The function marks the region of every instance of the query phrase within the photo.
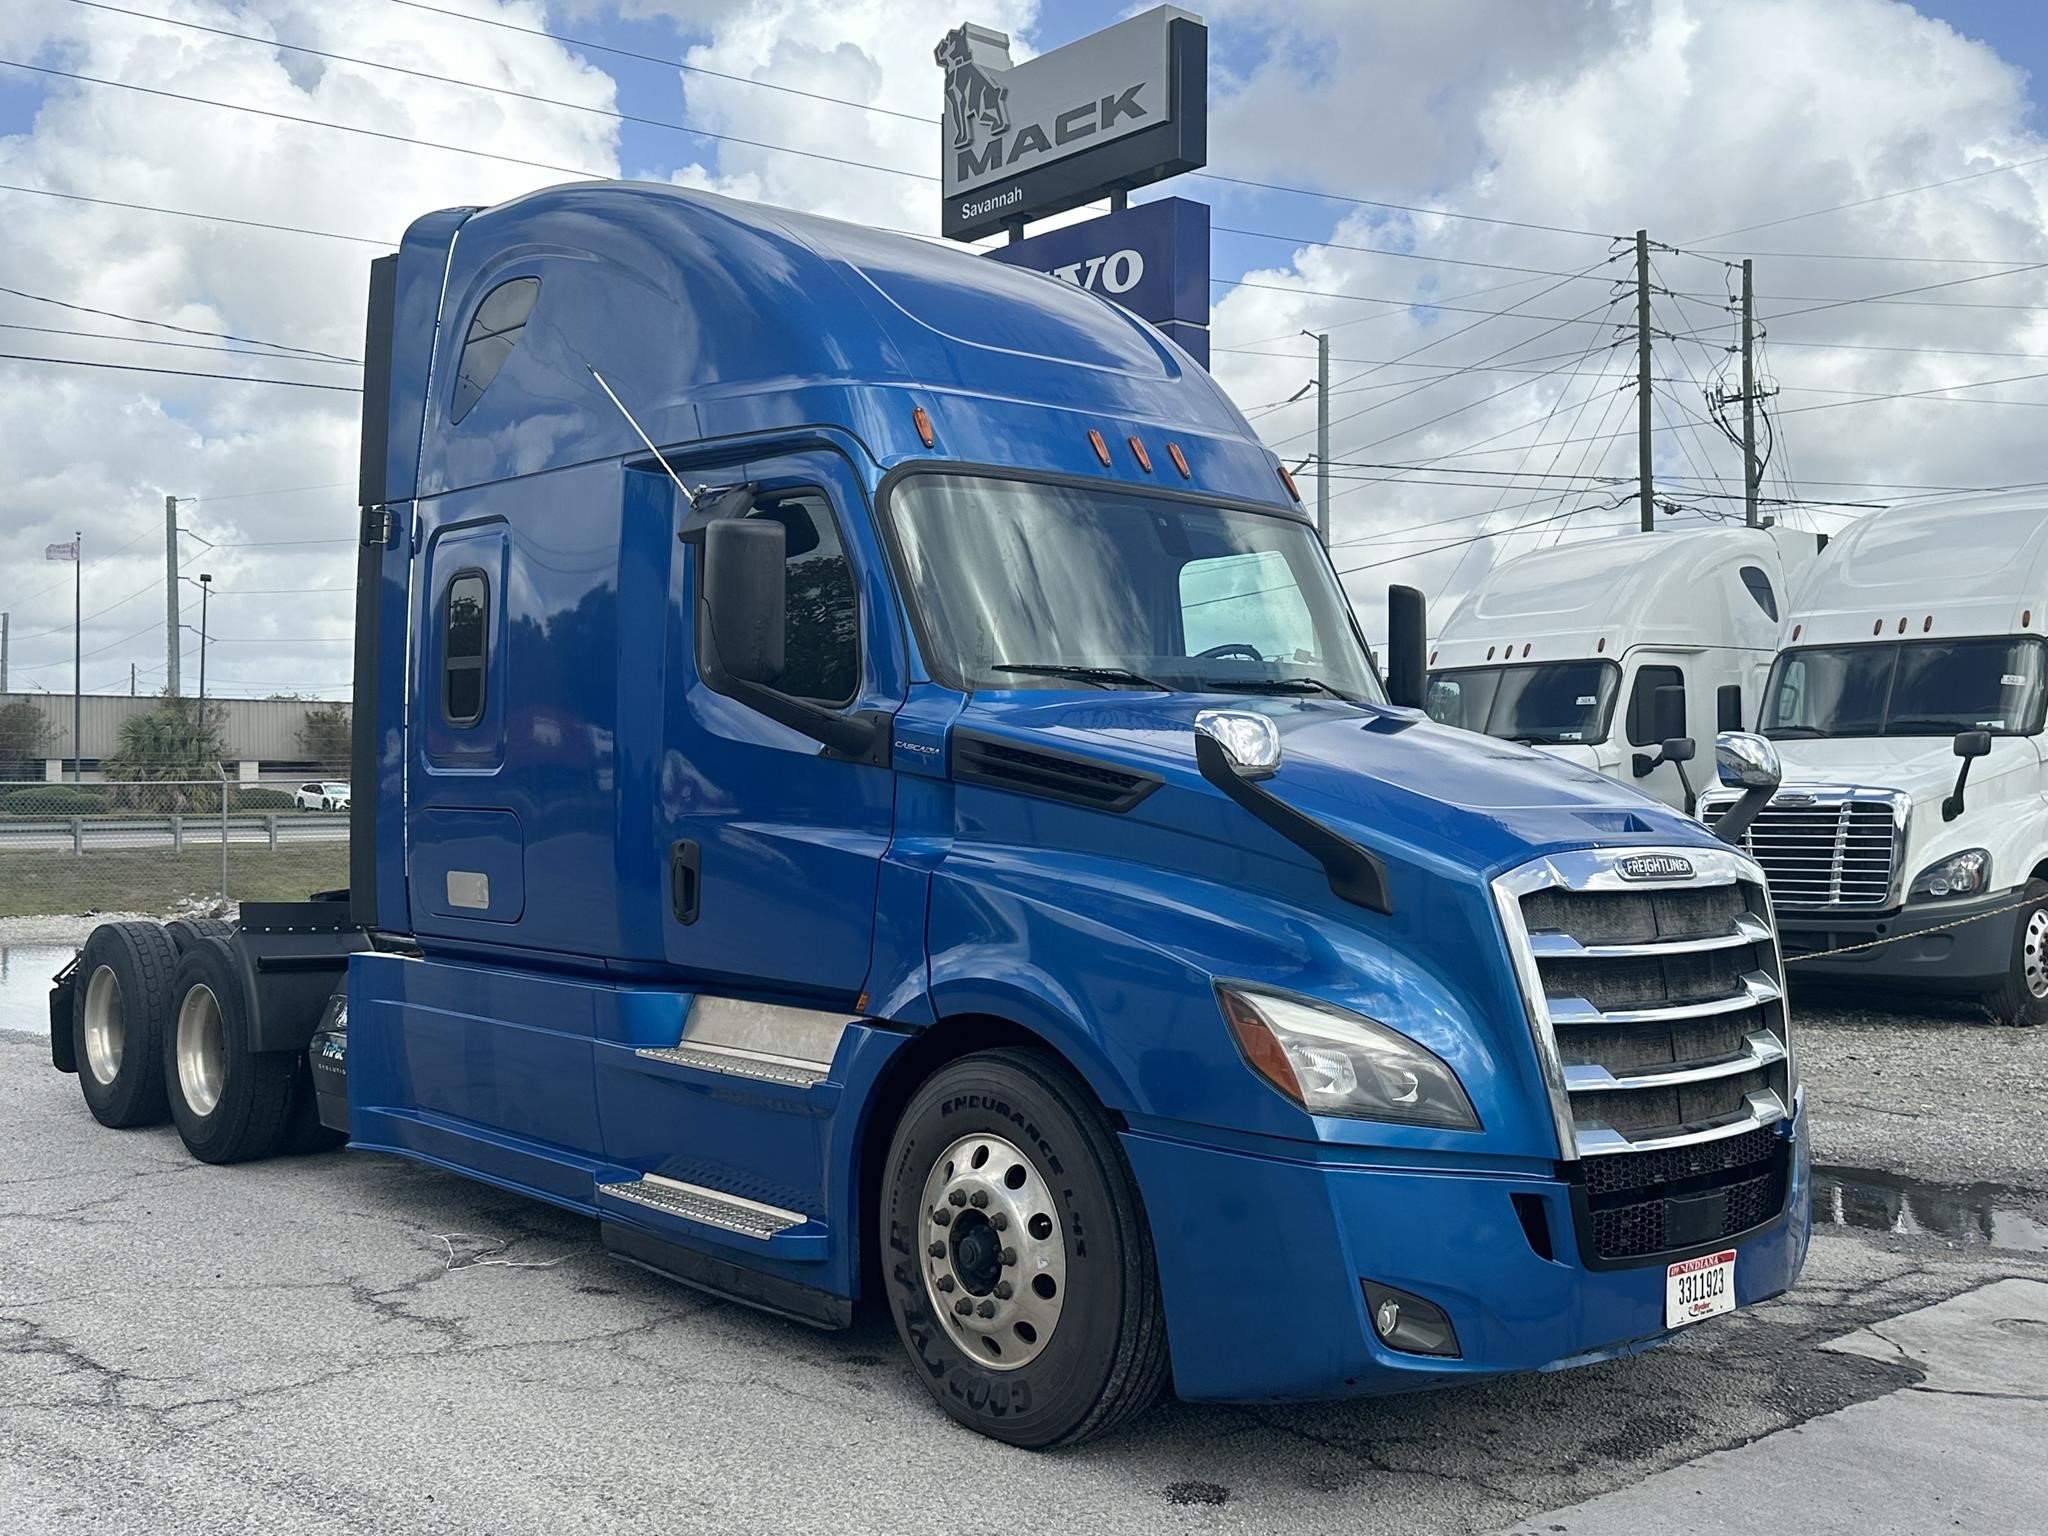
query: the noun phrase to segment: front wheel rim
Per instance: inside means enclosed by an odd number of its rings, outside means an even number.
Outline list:
[[[125,1047],[125,1018],[122,994],[118,978],[109,966],[101,965],[90,975],[85,996],[85,1043],[88,1067],[96,1081],[105,1086],[111,1086],[118,1075]]]
[[[2021,941],[2021,958],[2023,977],[2030,995],[2037,1000],[2048,1000],[2048,907],[2036,907],[2028,915]]]
[[[1066,1257],[1062,1227],[1051,1184],[1032,1159],[1003,1136],[976,1133],[957,1140],[935,1161],[923,1187],[923,1266],[928,1299],[961,1350],[984,1368],[1008,1372],[1025,1366],[1044,1352],[1057,1327],[1066,1301]]]
[[[181,1004],[177,1021],[175,1056],[180,1089],[188,1108],[198,1117],[209,1115],[220,1102],[225,1070],[225,1039],[218,1000],[210,988],[200,983],[189,990]]]

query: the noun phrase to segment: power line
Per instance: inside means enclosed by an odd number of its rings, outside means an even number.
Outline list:
[[[1222,225],[1212,225],[1212,232],[1317,248],[1348,251],[1450,266],[1470,267],[1548,277],[1581,278],[1592,281],[1602,281],[1587,271],[1573,272],[1501,263],[1431,255],[1385,247],[1361,245],[1326,239],[1312,239]]]
[[[136,203],[8,183],[0,183],[0,190],[131,211],[139,211],[202,221],[367,245],[387,250],[396,249],[399,242],[284,224]]]
[[[177,341],[153,337],[122,335],[115,333],[74,328],[34,326],[17,323],[0,322],[0,329],[27,333],[186,350],[194,350],[228,356],[309,362],[326,362],[330,360],[313,357],[282,357],[278,354],[252,351],[239,347]],[[335,366],[355,366],[336,362]]]
[[[733,74],[591,40],[579,39],[499,18],[451,10],[414,0],[389,0],[407,8],[523,34],[564,46],[629,58],[670,69],[853,108],[925,124],[937,124],[937,118]]]
[[[714,141],[811,158],[845,166],[868,169],[938,183],[938,176],[711,131],[681,122],[636,115],[363,58],[192,22],[128,10],[96,0],[71,0],[75,4],[145,20],[366,68],[571,110],[641,126],[656,127]]]
[[[0,293],[77,312],[180,333],[270,348],[284,352],[300,354],[313,359],[360,366],[363,359],[233,334],[179,325],[164,321],[136,316],[68,301],[11,287],[0,286]]]
[[[268,377],[173,369],[25,354],[0,353],[0,360],[20,361],[34,363],[218,380],[249,384],[257,384],[361,394],[361,387],[303,381],[277,379]]]
[[[1913,186],[1720,232],[1716,234],[1684,242],[1688,246],[1700,246],[1741,234],[1749,233],[1835,212],[1844,211],[1924,191],[1937,189],[2007,171],[2021,169],[2048,162],[2048,154],[2009,162],[1942,180]]]

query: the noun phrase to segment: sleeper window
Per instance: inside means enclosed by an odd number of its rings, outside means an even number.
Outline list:
[[[824,704],[846,704],[855,697],[858,672],[857,614],[853,576],[830,509],[823,497],[805,493],[756,508],[751,518],[779,522],[785,529],[785,620],[784,667],[774,686],[788,695]]]
[[[474,725],[484,714],[489,591],[486,579],[480,571],[464,571],[454,576],[449,583],[444,616],[444,718],[449,725],[459,727]]]
[[[518,278],[499,285],[479,305],[468,327],[458,364],[450,410],[452,422],[460,423],[480,398],[518,342],[536,301],[540,285],[538,278]]]

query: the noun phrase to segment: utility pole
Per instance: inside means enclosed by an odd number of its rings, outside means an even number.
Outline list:
[[[137,667],[135,662],[131,661],[131,698],[137,695]]]
[[[206,688],[205,684],[207,653],[208,604],[210,597],[210,584],[212,579],[210,573],[201,573],[199,579],[202,589],[202,622],[200,632],[201,645],[199,657],[198,704],[198,717],[203,729],[205,717]]]
[[[1649,245],[1646,230],[1638,229],[1635,237],[1637,282],[1639,515],[1640,531],[1654,531],[1654,498],[1651,413],[1652,405],[1649,263]]]
[[[1756,389],[1754,371],[1753,262],[1745,258],[1742,264],[1742,365],[1743,443],[1745,467],[1745,526],[1755,527],[1759,524],[1758,505],[1760,472],[1757,454],[1755,422]]]
[[[72,753],[74,783],[81,781],[82,772],[82,531],[74,531],[74,566],[75,588],[74,617],[74,699]]]
[[[179,564],[177,540],[177,497],[165,495],[166,534],[166,689],[169,697],[175,698],[181,695],[179,617]]]
[[[1318,476],[1317,525],[1319,539],[1327,548],[1330,537],[1329,507],[1331,493],[1330,440],[1330,342],[1328,332],[1317,334],[1318,350],[1318,421],[1317,434]]]
[[[11,615],[0,611],[0,695],[4,695],[8,690],[9,632]]]

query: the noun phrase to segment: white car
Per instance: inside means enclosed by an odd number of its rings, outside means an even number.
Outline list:
[[[294,791],[293,802],[296,809],[303,811],[315,810],[332,812],[348,810],[350,802],[350,785],[343,781],[304,782]]]

